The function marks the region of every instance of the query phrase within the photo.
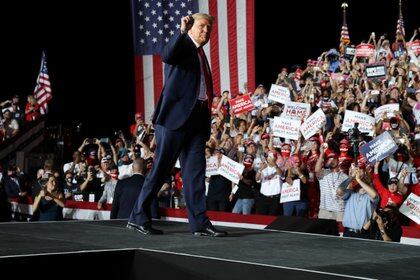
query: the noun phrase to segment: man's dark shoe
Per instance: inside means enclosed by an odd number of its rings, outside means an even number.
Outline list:
[[[208,226],[199,231],[195,231],[193,234],[196,236],[202,236],[219,237],[226,236],[229,234],[226,232],[217,230],[214,226],[210,225],[211,226]]]
[[[152,228],[151,224],[146,224],[142,226],[131,223],[128,223],[126,227],[129,229],[134,230],[135,230],[140,233],[146,235],[159,235],[163,234],[163,231],[156,229]]]

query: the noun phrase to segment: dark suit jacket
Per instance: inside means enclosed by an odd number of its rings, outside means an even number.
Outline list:
[[[24,184],[24,180],[19,176],[17,178],[19,185],[8,176],[4,176],[4,187],[8,198],[14,198],[19,197],[19,192],[22,192],[27,191]]]
[[[191,114],[198,98],[201,75],[200,63],[198,53],[195,44],[187,34],[178,33],[172,37],[163,50],[162,59],[166,64],[165,69],[165,84],[153,116],[153,123],[161,125],[170,130],[175,130],[183,126]],[[207,119],[202,122],[208,126],[208,132],[210,135],[210,111]],[[207,68],[210,69],[206,60]],[[209,102],[213,102],[210,98]]]
[[[139,174],[134,174],[133,176],[118,181],[115,188],[113,201],[112,206],[111,215],[111,219],[125,219],[129,218],[135,203],[143,186],[144,180],[144,176]]]

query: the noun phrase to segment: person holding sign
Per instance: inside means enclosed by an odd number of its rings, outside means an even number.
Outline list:
[[[229,196],[231,192],[232,188],[232,183],[226,178],[219,174],[211,176],[209,182],[209,186],[206,200],[207,210],[214,211],[220,211],[225,212],[228,210],[229,202]],[[223,155],[227,155],[224,149],[219,147],[215,149],[214,155],[218,161],[218,165],[220,168],[222,157]]]
[[[251,214],[251,211],[254,205],[255,201],[255,195],[254,188],[256,184],[255,177],[256,177],[256,173],[253,168],[254,156],[250,154],[244,155],[243,163],[245,167],[244,171],[238,184],[237,192],[232,192],[229,198],[231,202],[234,198],[238,198],[232,211],[232,213],[247,215]]]
[[[308,207],[308,193],[307,195],[308,187],[308,182],[309,184],[308,177],[309,177],[307,169],[301,165],[301,161],[298,155],[294,154],[291,158],[292,166],[287,171],[287,176],[285,181],[290,185],[293,185],[293,180],[300,180],[300,199],[296,201],[292,201],[283,203],[283,215],[286,216],[294,216],[292,215],[303,217],[307,217]]]
[[[179,157],[182,170],[183,185],[190,230],[196,236],[210,236],[215,237],[227,235],[226,232],[218,231],[211,223],[206,213],[205,180],[206,161],[205,156],[205,144],[210,135],[211,107],[213,96],[212,79],[209,64],[204,51],[203,46],[209,41],[214,19],[211,15],[199,13],[180,18],[180,30],[175,32],[162,51],[162,60],[165,64],[165,83],[152,119],[155,129],[156,147],[153,166],[146,178],[144,184],[128,221],[127,227],[145,235],[162,234],[162,230],[152,228],[150,206],[171,170]]]
[[[387,188],[384,187],[379,177],[379,166],[380,162],[376,162],[374,166],[374,170],[373,179],[374,185],[379,194],[380,198],[380,208],[384,208],[388,205],[391,205],[399,207],[403,202],[404,198],[398,191],[398,187],[399,179],[396,177],[391,177],[388,181]]]
[[[269,153],[267,157],[266,162],[262,163],[261,168],[257,171],[256,176],[256,181],[261,183],[260,195],[257,201],[256,206],[256,213],[262,215],[278,215],[279,211],[279,207],[281,188],[281,182],[280,177],[282,173],[280,168],[276,165],[276,157],[273,153]]]

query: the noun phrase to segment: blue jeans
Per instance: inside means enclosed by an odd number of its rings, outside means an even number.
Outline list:
[[[293,216],[294,211],[295,212],[295,216],[306,217],[308,212],[308,202],[306,201],[290,201],[292,202],[287,202],[283,203],[283,215],[286,216]]]
[[[232,211],[232,213],[234,213],[248,215],[250,214],[255,201],[254,199],[238,199]]]

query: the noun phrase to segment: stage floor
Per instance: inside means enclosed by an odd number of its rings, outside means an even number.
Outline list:
[[[379,279],[419,279],[420,271],[420,249],[415,246],[357,239],[280,231],[217,227],[229,231],[229,236],[222,238],[196,237],[189,233],[187,224],[163,221],[155,221],[155,227],[163,230],[165,234],[161,236],[144,236],[125,228],[126,221],[118,220],[111,221],[75,221],[20,223],[0,223],[0,262],[6,258],[36,255],[55,254],[74,252],[90,252],[106,250],[132,250],[137,249],[153,252],[159,252],[184,255],[253,265],[303,271],[318,274],[322,274],[340,278]]]

